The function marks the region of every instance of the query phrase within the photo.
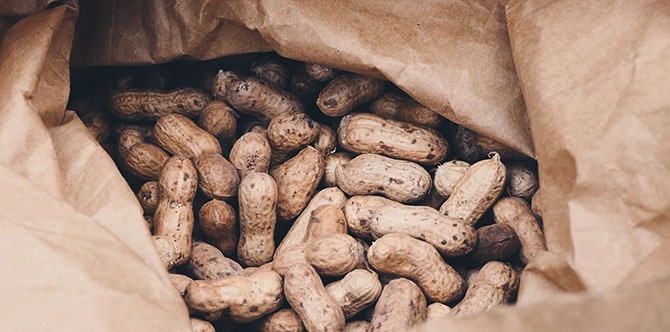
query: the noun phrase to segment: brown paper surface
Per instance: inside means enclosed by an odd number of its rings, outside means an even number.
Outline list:
[[[532,156],[534,152],[523,102],[512,60],[505,22],[504,1],[464,0],[410,2],[366,1],[222,1],[208,0],[168,2],[162,1],[94,0],[82,2],[82,15],[78,26],[73,59],[73,65],[108,65],[160,63],[182,58],[209,59],[226,55],[273,49],[284,56],[298,60],[316,62],[356,72],[387,78],[422,103],[453,121],[495,139]]]
[[[73,112],[65,112],[69,89],[69,58],[77,11],[75,7],[59,6],[52,9],[38,11],[18,20],[0,38],[0,182],[3,188],[0,199],[0,259],[4,267],[0,273],[5,301],[0,304],[0,331],[76,331],[80,330],[113,331],[152,330],[189,331],[186,309],[178,293],[173,290],[150,239],[139,205],[111,159],[97,143]]]

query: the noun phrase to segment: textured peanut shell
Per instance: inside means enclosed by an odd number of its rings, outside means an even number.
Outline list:
[[[119,138],[124,131],[130,129],[139,132],[140,137],[142,137],[144,141],[155,142],[153,135],[153,124],[151,125],[131,123],[116,121],[113,127],[112,133],[114,137]]]
[[[338,187],[350,195],[361,195],[378,194],[402,203],[407,203],[419,201],[427,195],[432,185],[432,180],[429,173],[421,166],[413,162],[395,159],[375,154],[360,154],[344,165],[335,170]]]
[[[345,326],[344,332],[367,332],[369,327],[370,327],[370,322],[362,320],[358,320],[356,321],[352,321],[348,322]]]
[[[222,101],[213,100],[206,105],[198,117],[198,126],[200,127],[214,136],[221,142],[229,142],[234,136],[236,132],[238,115],[234,110]]]
[[[266,62],[252,67],[251,72],[256,76],[267,81],[271,82],[279,88],[284,89],[287,85],[289,81],[289,73],[287,68],[282,64],[278,62],[270,60]]]
[[[240,182],[240,178],[236,168],[224,157],[219,153],[202,153],[195,158],[195,166],[197,170],[199,178],[199,190],[207,197],[213,199],[218,199],[223,200],[231,198],[237,195]]]
[[[522,163],[511,163],[507,165],[507,193],[511,196],[519,197],[529,201],[531,198],[539,188],[539,184],[537,176],[533,170],[528,166]]]
[[[326,285],[326,290],[335,301],[339,304],[342,309],[346,319],[349,319],[376,301],[380,295],[382,290],[382,286],[376,273],[363,269],[355,269],[348,273],[341,279]]]
[[[531,209],[532,211],[535,215],[536,216],[541,219],[542,218],[541,197],[541,192],[538,187],[538,189],[532,197],[531,202]]]
[[[221,279],[209,280],[195,280],[187,287],[185,301],[189,308],[205,313],[216,312],[227,309],[231,319],[235,322],[245,323],[253,321],[280,308],[284,297],[281,277],[274,271],[268,270],[253,273],[247,276],[233,276]]]
[[[305,70],[304,66],[298,66],[295,71],[291,78],[291,92],[299,97],[308,105],[312,105],[315,103],[319,93],[325,85],[325,83],[315,80],[308,76]]]
[[[414,206],[396,204],[381,207],[375,211],[369,226],[373,237],[378,238],[390,233],[403,233],[431,244],[443,255],[450,257],[465,255],[473,249],[477,242],[476,232],[471,225],[459,220],[442,215],[435,209],[424,206]]]
[[[319,125],[319,133],[316,139],[313,143],[313,146],[326,158],[335,152],[337,147],[337,134],[333,129],[328,126],[324,125]]]
[[[517,291],[519,284],[519,275],[512,267],[507,264],[496,261],[491,261],[483,266],[473,279],[467,290],[464,298],[452,310],[450,314],[453,316],[458,316],[477,313],[487,311],[498,305],[509,303]]]
[[[461,158],[468,162],[473,163],[487,157],[488,153],[494,152],[498,153],[503,160],[516,159],[525,157],[524,155],[496,141],[484,136],[478,134],[462,126],[457,126],[455,133],[455,137],[456,147]]]
[[[466,289],[465,281],[456,271],[443,260],[437,250],[430,244],[402,233],[393,233],[384,236],[374,242],[368,250],[367,256],[370,264],[379,272],[388,273],[408,278],[416,282],[423,291],[426,297],[436,302],[449,302],[460,297]]]
[[[188,286],[193,280],[193,279],[183,274],[169,273],[168,276],[171,283],[175,289],[179,292],[181,296],[185,296],[184,295]]]
[[[203,153],[221,153],[221,147],[216,138],[204,130],[200,128],[190,119],[184,116],[176,114],[169,114],[159,118],[154,127],[153,133],[155,138],[159,145],[174,155],[182,155],[193,159]]]
[[[396,278],[385,285],[375,307],[368,332],[386,332],[403,331],[426,320],[427,311],[426,306],[426,300],[420,288],[413,282],[404,278]]]
[[[317,150],[309,145],[301,150],[298,154],[285,162],[274,167],[269,172],[276,181],[278,190],[277,205],[278,218],[285,220],[295,219],[306,206],[314,195],[316,189],[324,173],[324,158]]]
[[[448,152],[448,144],[445,138],[436,131],[432,129],[405,122],[388,119],[370,113],[351,113],[341,119],[338,129],[338,137],[340,145],[347,150],[358,154],[367,153],[381,154],[389,157],[412,161],[422,164],[433,165],[443,160]]]
[[[300,332],[304,331],[301,319],[293,309],[282,309],[259,319],[254,325],[253,331],[262,332]]]
[[[269,143],[265,134],[253,132],[248,132],[240,137],[232,146],[229,156],[230,161],[238,171],[241,178],[252,172],[262,172],[267,173],[269,169],[271,153],[271,148]]]
[[[208,321],[195,318],[190,318],[191,331],[194,332],[217,332],[212,324],[213,323],[208,322]]]
[[[412,99],[401,106],[393,118],[400,121],[403,121],[423,126],[435,128],[441,125],[444,121],[444,117],[429,108],[424,106]]]
[[[322,205],[317,207],[312,211],[306,233],[305,242],[308,242],[328,237],[334,234],[347,234],[347,226],[344,214],[341,208],[337,205]]]
[[[230,258],[226,257],[219,249],[207,243],[199,241],[193,241],[191,256],[186,264],[186,268],[195,279],[218,279],[241,274],[243,270],[239,263]]]
[[[441,195],[444,197],[450,197],[456,184],[464,175],[470,167],[471,165],[464,161],[456,160],[452,160],[439,165],[435,171],[433,180],[434,184],[433,188]]]
[[[500,196],[506,180],[506,167],[500,160],[499,155],[494,154],[491,159],[487,159],[477,162],[470,167],[454,187],[451,195],[443,204],[440,208],[440,212],[453,218],[462,220],[473,225],[479,220],[486,210],[490,208]]]
[[[124,161],[130,150],[133,146],[145,142],[144,136],[138,129],[128,128],[123,130],[119,133],[119,137],[117,143],[117,152],[119,157]]]
[[[305,113],[282,113],[273,118],[269,123],[267,129],[267,137],[272,150],[271,164],[282,162],[287,158],[288,154],[301,148],[315,140],[319,133],[319,124],[314,121]]]
[[[162,148],[150,143],[140,143],[133,146],[129,149],[124,161],[125,166],[135,175],[142,179],[149,180],[156,180],[160,174],[162,168],[167,161],[169,156]]]
[[[212,95],[216,100],[227,101],[227,94],[230,88],[234,82],[240,78],[241,74],[231,71],[219,70],[212,82]]]
[[[316,193],[302,212],[295,220],[277,248],[275,255],[277,255],[285,249],[294,245],[304,242],[307,236],[313,211],[321,206],[328,205],[333,205],[338,207],[345,202],[346,197],[340,189],[336,187],[329,187],[323,189]]]
[[[386,88],[386,82],[384,81],[356,74],[344,74],[336,77],[327,84],[320,92],[316,102],[320,110],[325,114],[332,117],[337,117],[344,116],[358,106],[377,98],[383,93]]]
[[[165,250],[164,241],[160,240],[159,254],[164,258],[170,258],[163,261],[168,270],[174,266],[179,265],[187,261],[191,253],[191,238],[194,226],[194,217],[192,205],[197,185],[197,173],[191,161],[181,156],[174,156],[168,160],[163,169],[158,180],[159,188],[159,201],[153,218],[154,226],[154,236],[166,240],[173,247],[161,253],[160,250]]]
[[[383,94],[378,98],[371,102],[369,108],[370,113],[378,115],[387,118],[393,119],[398,112],[401,106],[408,102],[411,98],[399,92],[391,90],[393,91],[388,91]]]
[[[239,206],[239,214],[240,236],[237,251],[240,262],[246,266],[259,266],[272,261],[275,247],[274,236],[277,214],[278,188],[273,178],[266,173],[251,173],[242,179],[239,188],[238,202]]]
[[[519,256],[521,261],[526,264],[536,255],[541,251],[546,250],[546,244],[542,229],[540,227],[537,219],[530,209],[526,201],[517,197],[506,197],[500,199],[493,208],[494,219],[496,223],[506,224],[512,227],[517,235],[521,243],[521,248],[519,252]]]
[[[470,256],[475,263],[481,265],[494,260],[503,261],[508,259],[518,252],[521,245],[519,239],[514,230],[511,226],[504,224],[493,224],[477,229],[477,244],[470,254]]]
[[[427,306],[427,319],[438,319],[442,318],[449,317],[451,312],[451,308],[448,306],[444,304],[437,302],[435,302]]]
[[[284,278],[284,291],[286,299],[301,319],[307,331],[343,331],[345,324],[345,318],[342,310],[338,304],[329,294],[324,287],[320,278],[315,270],[309,264],[295,264],[286,274]]]
[[[158,181],[148,181],[141,186],[137,194],[138,200],[143,209],[145,214],[153,214],[158,204]]]
[[[202,205],[198,214],[198,222],[200,227],[207,237],[210,242],[228,257],[234,257],[237,250],[237,245],[239,237],[237,221],[235,209],[229,204],[220,200],[211,200]]]
[[[301,101],[294,95],[286,91],[263,79],[250,76],[233,80],[228,87],[226,97],[228,104],[240,112],[253,116],[264,122],[269,121],[280,113],[300,112],[304,112],[304,107]]]
[[[156,120],[161,117],[168,114],[179,114],[191,117],[197,116],[203,109],[210,99],[208,94],[200,90],[189,88],[183,88],[170,91],[127,91],[115,93],[110,97],[109,106],[111,112],[121,119],[134,121],[151,120]]]
[[[274,255],[274,259],[272,262],[272,269],[278,273],[283,276],[290,271],[293,265],[302,263],[303,264],[309,264],[309,263],[306,257],[306,249],[309,243],[299,243],[283,248],[280,253],[279,251]]]
[[[311,78],[317,81],[322,82],[326,82],[330,81],[336,77],[339,72],[336,69],[318,64],[312,63],[305,63],[304,66],[306,74]]]
[[[305,256],[307,260],[321,276],[337,276],[346,274],[356,268],[364,267],[365,261],[365,249],[362,244],[348,234],[337,233],[326,237],[311,241],[307,245],[305,252]]]
[[[337,186],[337,180],[335,176],[335,170],[349,162],[353,157],[350,153],[344,152],[337,152],[327,156],[324,162],[325,163],[324,170],[323,182],[326,187],[331,186]]]
[[[357,237],[367,239],[372,238],[370,227],[371,221],[376,211],[380,208],[389,205],[395,205],[400,203],[380,196],[370,195],[364,195],[362,196],[352,196],[346,201],[342,208],[347,223],[348,231],[353,235]]]

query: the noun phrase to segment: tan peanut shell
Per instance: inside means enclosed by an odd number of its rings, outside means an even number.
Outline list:
[[[195,280],[187,287],[185,301],[188,307],[203,313],[217,312],[226,309],[233,321],[243,323],[250,322],[279,309],[284,298],[283,294],[282,279],[276,272],[269,270],[252,273],[247,276],[233,276],[221,279],[209,280]]]
[[[278,188],[277,205],[278,218],[284,220],[292,219],[299,215],[309,202],[314,194],[317,187],[323,175],[324,169],[324,158],[317,150],[310,146],[304,148],[295,156],[281,164],[274,166],[269,172],[275,180]]]
[[[199,178],[199,190],[207,197],[211,199],[216,199],[225,200],[237,196],[240,178],[236,168],[223,156],[219,153],[202,153],[196,157],[194,162]]]
[[[191,255],[186,264],[187,271],[197,279],[218,279],[241,274],[243,270],[239,263],[232,259],[227,257],[217,248],[205,242],[197,241],[193,241]]]
[[[436,302],[449,302],[460,297],[466,289],[465,281],[454,269],[443,260],[437,250],[430,244],[402,233],[392,233],[384,236],[375,241],[370,247],[367,254],[369,263],[379,272],[388,273],[408,278],[416,282],[423,291],[426,297]]]
[[[342,208],[347,224],[348,231],[353,235],[357,237],[367,239],[372,238],[370,227],[371,221],[376,211],[380,208],[389,205],[396,205],[401,203],[379,196],[371,195],[362,195],[360,196],[352,196],[346,201]]]
[[[431,244],[443,255],[450,257],[465,255],[473,249],[477,242],[476,232],[471,225],[459,220],[442,215],[435,209],[424,206],[414,206],[395,204],[381,207],[376,210],[369,225],[373,238],[379,238],[390,233],[403,233]]]
[[[238,171],[241,178],[252,172],[262,172],[267,173],[269,169],[271,154],[271,148],[268,139],[264,133],[248,132],[241,136],[232,146],[229,156],[230,161]]]
[[[232,71],[219,70],[212,82],[212,95],[216,100],[227,101],[227,96],[228,92],[231,87],[241,76],[240,74]]]
[[[271,82],[281,89],[285,88],[289,82],[289,73],[287,68],[282,64],[276,61],[270,60],[258,65],[253,66],[251,70],[254,75],[267,81]]]
[[[493,224],[477,229],[477,245],[469,255],[476,264],[482,265],[489,261],[497,260],[500,261],[507,260],[519,251],[521,243],[513,228],[505,224]]]
[[[182,155],[188,158],[194,158],[203,153],[221,153],[221,147],[216,138],[196,125],[192,120],[184,116],[176,114],[169,114],[159,118],[154,127],[153,133],[159,145],[168,151],[175,155]]]
[[[516,162],[507,164],[507,193],[511,196],[519,197],[529,201],[531,198],[539,188],[539,184],[537,176],[533,170],[526,164]]]
[[[370,322],[362,320],[358,320],[356,321],[352,321],[348,322],[345,326],[344,332],[367,332],[369,327],[370,327]]]
[[[328,126],[324,125],[319,125],[319,133],[316,139],[313,143],[313,146],[326,158],[335,152],[337,147],[337,134],[333,129]]]
[[[237,250],[237,245],[239,237],[238,231],[238,227],[235,209],[229,204],[220,200],[211,200],[202,205],[198,214],[198,222],[200,227],[207,237],[209,241],[225,255],[233,258]]]
[[[286,274],[284,278],[284,291],[286,299],[290,305],[300,317],[307,331],[343,331],[345,324],[345,318],[342,310],[338,304],[329,294],[324,287],[320,278],[315,270],[310,265],[302,263],[303,264],[295,264]]]
[[[383,93],[386,88],[386,82],[384,81],[356,74],[344,74],[336,77],[327,84],[320,92],[316,102],[320,110],[325,114],[332,117],[339,117],[351,112],[354,108],[377,98]]]
[[[112,133],[115,137],[120,138],[120,137],[124,131],[129,129],[138,132],[140,137],[142,137],[143,141],[151,142],[155,142],[155,139],[153,137],[153,125],[137,124],[118,121],[114,123]]]
[[[395,120],[407,122],[422,126],[433,127],[437,127],[444,121],[443,117],[426,107],[420,104],[411,98],[403,94],[393,91],[388,91],[370,104],[370,113]]]
[[[273,164],[285,161],[290,153],[299,149],[310,143],[316,139],[319,133],[320,126],[306,114],[297,113],[283,113],[276,116],[269,122],[267,129],[267,135],[272,151],[271,163]]]
[[[443,204],[440,208],[440,212],[453,218],[462,220],[473,225],[479,220],[486,210],[490,208],[500,196],[506,180],[506,167],[500,160],[500,156],[494,153],[492,158],[477,162],[471,166],[453,188],[452,194]]]
[[[148,181],[141,186],[137,194],[137,197],[143,209],[145,214],[153,214],[158,204],[159,195],[158,192],[158,181]]]
[[[171,91],[125,91],[116,93],[111,96],[109,102],[109,107],[112,113],[121,119],[134,121],[151,120],[156,120],[161,117],[168,114],[179,114],[190,117],[196,117],[203,109],[210,99],[208,94],[200,90],[189,88],[182,88]]]
[[[346,319],[351,318],[376,301],[380,295],[382,290],[382,286],[376,273],[363,269],[355,269],[348,273],[341,279],[326,285],[326,290],[335,301],[339,304],[342,309]]]
[[[438,319],[442,318],[449,317],[451,312],[451,308],[448,306],[444,304],[437,302],[435,302],[427,306],[427,319]]]
[[[337,152],[327,156],[325,159],[323,182],[326,187],[333,186],[337,186],[337,180],[335,176],[335,170],[339,167],[343,166],[350,161],[354,157],[350,153],[344,152]]]
[[[423,293],[419,287],[413,282],[404,278],[396,278],[385,285],[374,309],[373,315],[368,332],[386,332],[403,331],[426,320],[427,310],[426,308],[427,304]]]
[[[378,194],[402,203],[418,202],[428,194],[432,185],[432,180],[429,173],[421,166],[413,162],[395,159],[375,154],[360,154],[344,165],[335,169],[338,188],[350,195],[361,195]]]
[[[294,245],[299,244],[304,242],[307,236],[311,218],[314,210],[321,206],[328,205],[333,205],[338,207],[345,202],[346,197],[340,189],[336,187],[329,187],[321,190],[312,198],[300,215],[295,220],[277,248],[275,255],[276,256],[285,249]]]
[[[439,165],[435,171],[434,178],[434,184],[433,188],[441,195],[448,198],[451,195],[456,184],[464,175],[470,167],[471,165],[464,161],[456,160],[452,160]]]
[[[367,153],[374,153],[384,155],[389,157],[411,161],[422,164],[433,165],[443,160],[448,152],[448,144],[445,138],[436,131],[432,129],[415,125],[410,123],[387,119],[370,113],[351,113],[341,119],[338,129],[338,137],[340,145],[347,150],[358,154]]]
[[[356,268],[364,267],[365,261],[365,249],[359,241],[347,234],[337,233],[316,240],[310,241],[305,249],[305,256],[307,260],[321,276],[334,276],[343,275],[351,271]]]
[[[242,179],[239,188],[238,202],[239,206],[239,214],[240,236],[237,251],[240,262],[246,266],[259,266],[272,261],[275,247],[274,236],[275,224],[276,226],[278,188],[273,178],[266,173],[251,173]]]
[[[210,322],[196,318],[190,318],[191,331],[194,332],[216,332],[215,328],[214,327]]]
[[[307,75],[311,78],[317,81],[322,82],[327,82],[335,78],[339,72],[333,68],[314,63],[305,63],[304,67]]]
[[[541,219],[542,217],[541,196],[541,194],[539,188],[538,189],[532,197],[531,200],[531,209],[532,211],[535,215],[536,216]]]
[[[282,309],[259,319],[254,325],[253,331],[262,332],[300,332],[304,331],[301,319],[293,309]]]
[[[178,291],[181,296],[185,296],[184,295],[188,286],[193,280],[193,279],[187,276],[182,274],[172,273],[168,273],[168,276],[170,281],[174,288]]]
[[[125,160],[131,148],[136,145],[145,142],[145,139],[143,135],[139,130],[132,128],[128,128],[120,131],[117,146],[117,152],[119,156],[122,160]]]
[[[150,143],[140,143],[130,147],[124,160],[125,167],[141,179],[150,180],[156,180],[160,174],[162,168],[167,161],[169,156],[162,148]]]
[[[304,112],[304,107],[301,101],[294,95],[286,91],[279,88],[272,83],[260,78],[250,76],[232,80],[228,87],[225,99],[228,104],[240,112],[253,116],[266,123],[279,114],[283,113],[298,112]]]
[[[455,133],[455,140],[457,149],[461,158],[468,162],[473,163],[482,159],[489,155],[492,151],[498,153],[503,160],[516,159],[525,157],[524,155],[503,144],[484,136],[478,134],[462,126],[457,126]]]
[[[212,100],[203,109],[198,118],[198,126],[200,127],[215,137],[221,142],[228,142],[233,139],[237,129],[237,120],[239,116],[237,114],[234,110],[222,101]]]
[[[191,253],[192,234],[194,226],[194,217],[192,205],[197,185],[197,173],[191,161],[183,156],[174,156],[169,159],[163,168],[158,180],[159,188],[159,201],[153,218],[154,226],[154,238],[156,245],[163,262],[168,270],[174,266],[181,264],[187,261]]]
[[[498,305],[509,303],[517,291],[519,284],[519,275],[512,267],[507,264],[496,261],[491,261],[483,266],[473,279],[467,290],[464,298],[452,310],[450,314],[453,316],[458,316],[477,313],[487,311]]]
[[[284,248],[276,253],[272,262],[272,269],[278,273],[283,276],[290,271],[295,264],[309,264],[309,263],[306,257],[306,249],[309,243],[299,243]]]
[[[512,227],[517,235],[521,243],[521,248],[519,252],[519,256],[522,262],[526,264],[536,255],[541,251],[546,250],[546,244],[543,232],[538,223],[538,221],[525,200],[517,197],[506,197],[500,199],[493,208],[494,219],[496,223],[506,224]]]

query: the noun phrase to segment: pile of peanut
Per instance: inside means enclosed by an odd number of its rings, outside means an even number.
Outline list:
[[[190,312],[193,331],[400,331],[429,319],[477,313],[514,302],[524,265],[545,247],[538,201],[538,181],[533,161],[496,142],[450,122],[411,98],[389,82],[323,66],[263,54],[251,56],[252,64],[212,71],[195,86],[167,86],[165,77],[157,74],[137,85],[138,77],[117,75],[104,95],[104,104],[96,108],[75,97],[70,101],[90,130],[114,158],[142,206],[157,251]]]

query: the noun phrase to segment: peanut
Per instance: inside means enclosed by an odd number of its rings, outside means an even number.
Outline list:
[[[456,184],[464,175],[471,166],[469,163],[458,160],[452,160],[439,165],[435,171],[434,178],[434,184],[433,188],[441,195],[448,198],[451,195]]]
[[[203,204],[198,213],[198,222],[200,227],[207,237],[209,241],[225,255],[232,258],[236,252],[238,239],[239,238],[236,219],[236,213],[233,207],[229,204],[223,201],[214,199]]]
[[[230,161],[238,171],[241,178],[252,172],[262,172],[267,173],[269,169],[271,154],[271,147],[265,134],[253,132],[248,132],[240,137],[233,145],[229,155]]]
[[[348,231],[356,237],[367,239],[372,238],[370,227],[371,220],[378,209],[385,206],[399,204],[398,202],[379,196],[369,195],[365,195],[361,196],[353,196],[348,199],[342,208],[346,219]]]
[[[382,290],[382,286],[378,278],[376,273],[362,269],[355,269],[348,273],[341,279],[325,286],[326,290],[335,301],[339,304],[342,309],[346,319],[351,318],[378,299]]]
[[[448,317],[450,316],[451,308],[448,306],[444,304],[437,302],[435,302],[427,306],[427,319],[436,319]]]
[[[511,196],[519,197],[529,201],[539,187],[538,179],[532,168],[523,163],[516,162],[507,164],[507,193]]]
[[[376,210],[369,225],[374,238],[378,238],[391,233],[403,233],[431,244],[442,254],[448,257],[461,256],[471,251],[477,243],[476,233],[473,227],[465,222],[442,215],[435,209],[424,206],[414,206],[395,204],[381,207]]]
[[[287,159],[290,153],[303,147],[315,140],[319,134],[320,126],[315,122],[305,113],[282,113],[273,118],[268,125],[267,130],[267,137],[272,150],[271,164],[279,163]]]
[[[137,144],[144,143],[145,139],[141,132],[139,130],[132,128],[128,128],[120,131],[117,146],[117,152],[119,157],[124,161],[127,156],[130,149]]]
[[[443,260],[437,250],[430,244],[416,239],[402,233],[392,233],[384,236],[375,241],[370,247],[367,254],[369,263],[379,272],[388,273],[408,278],[415,281],[429,299],[438,302],[448,302],[459,298],[465,290],[465,281],[456,271]]]
[[[162,149],[154,144],[143,142],[132,146],[127,152],[127,154],[124,159],[124,166],[135,175],[142,179],[149,180],[157,180],[162,168],[170,156]]]
[[[181,274],[172,273],[168,273],[168,276],[174,288],[179,292],[181,296],[185,296],[184,295],[188,286],[193,280],[193,279],[185,275]]]
[[[227,101],[227,97],[228,91],[236,81],[240,78],[240,74],[230,71],[219,70],[212,82],[212,95],[216,100]]]
[[[278,193],[277,202],[278,218],[285,220],[296,218],[309,202],[313,195],[323,175],[324,169],[324,158],[317,150],[310,146],[306,146],[297,155],[288,160],[283,163],[273,167],[270,171],[270,173],[277,183]]]
[[[316,139],[313,143],[313,146],[326,158],[335,152],[337,147],[337,134],[333,129],[328,126],[320,125],[319,133]]]
[[[541,196],[541,194],[539,188],[538,189],[532,197],[531,202],[531,209],[532,211],[535,215],[536,216],[541,219],[542,217]]]
[[[345,326],[344,332],[367,332],[370,326],[370,322],[362,320],[358,320],[356,321],[352,321],[348,322]]]
[[[152,120],[156,120],[165,115],[170,114],[179,114],[190,117],[196,117],[203,109],[210,99],[209,95],[202,91],[190,88],[181,88],[169,92],[159,91],[126,91],[113,94],[110,98],[109,103],[109,107],[113,114],[121,119],[135,121]]]
[[[281,113],[304,112],[304,107],[301,101],[294,95],[286,91],[279,88],[266,80],[254,77],[244,77],[237,79],[233,79],[227,89],[226,94],[225,101],[239,112],[251,115],[264,122],[268,122],[273,118]]]
[[[337,186],[337,180],[335,176],[335,170],[349,162],[353,157],[352,155],[346,152],[336,152],[336,153],[329,155],[325,158],[324,165],[324,171],[323,182],[326,187],[333,186]]]
[[[505,165],[500,162],[500,156],[494,153],[491,159],[482,160],[473,164],[456,184],[453,189],[452,195],[448,198],[440,208],[440,212],[450,217],[462,220],[473,225],[479,220],[486,210],[494,204],[500,195],[504,186],[506,177],[506,170]]]
[[[511,226],[504,224],[493,224],[477,229],[477,244],[470,254],[470,256],[475,263],[481,265],[489,261],[498,260],[505,260],[516,254],[521,246],[519,239],[514,230]]]
[[[216,332],[215,328],[214,327],[210,322],[203,320],[195,318],[190,318],[190,320],[191,328],[192,332]]]
[[[426,320],[427,311],[426,306],[426,300],[420,288],[413,282],[404,278],[399,278],[390,281],[382,290],[382,292],[375,306],[373,315],[368,332],[399,331],[405,330]]]
[[[222,101],[213,100],[206,105],[198,117],[198,126],[217,138],[221,144],[228,142],[234,137],[237,129],[237,120],[239,116],[234,110]]]
[[[240,183],[238,200],[239,206],[240,238],[238,244],[238,256],[241,263],[246,266],[259,266],[271,261],[275,250],[274,235],[277,214],[278,188],[273,178],[266,173],[252,173],[244,177]]]
[[[277,61],[269,60],[262,64],[256,65],[251,68],[252,73],[256,76],[267,81],[271,82],[281,89],[284,89],[287,85],[289,81],[289,76],[288,69],[283,65]]]
[[[175,155],[182,155],[188,158],[194,158],[203,153],[221,153],[221,147],[216,138],[196,125],[192,120],[184,116],[176,114],[169,114],[159,118],[154,127],[153,133],[159,145],[168,151]]]
[[[335,233],[323,238],[309,242],[305,249],[305,257],[318,273],[325,276],[334,276],[343,275],[356,268],[364,267],[365,261],[365,248],[354,238],[346,234],[341,234]]]
[[[519,253],[520,260],[526,264],[536,255],[541,251],[546,250],[546,244],[543,233],[535,216],[530,209],[527,202],[520,198],[516,197],[506,197],[500,199],[493,207],[494,218],[496,223],[506,224],[512,227],[520,240],[521,246]]]
[[[137,197],[143,209],[145,214],[153,214],[158,204],[159,195],[158,192],[158,181],[148,181],[141,186],[137,194]]]
[[[453,316],[457,316],[487,311],[496,306],[508,303],[516,293],[519,285],[519,278],[518,274],[512,267],[507,264],[495,261],[491,261],[483,266],[473,279],[467,290],[464,298],[453,309],[450,314]]]
[[[299,65],[291,79],[291,91],[305,102],[306,105],[312,105],[315,103],[319,93],[325,84],[316,80],[315,80],[308,76],[304,67]]]
[[[431,165],[438,163],[444,159],[448,151],[448,144],[445,138],[433,129],[418,126],[410,123],[387,119],[368,113],[351,113],[341,119],[338,129],[338,137],[340,145],[349,151],[360,154],[365,153],[374,153],[424,164]]]
[[[195,166],[198,173],[199,181],[199,189],[205,196],[211,199],[218,199],[222,200],[231,198],[237,195],[240,182],[239,174],[233,164],[219,153],[202,153],[195,158]]]
[[[294,264],[284,278],[284,292],[287,300],[290,305],[300,317],[305,327],[309,331],[343,331],[345,324],[345,318],[342,310],[329,294],[323,285],[320,278],[314,269],[309,264]]]
[[[205,280],[195,280],[186,288],[185,301],[189,307],[200,312],[207,313],[226,310],[233,321],[243,323],[250,322],[279,309],[283,301],[282,282],[281,278],[275,271],[259,271],[246,276],[231,276],[223,279]]]
[[[408,161],[394,159],[375,154],[360,154],[341,167],[336,168],[335,173],[338,187],[348,194],[354,195],[378,194],[402,203],[416,202],[427,195],[432,185],[432,180],[429,173],[418,164]]]
[[[386,83],[385,81],[350,73],[341,75],[336,77],[327,84],[320,92],[316,102],[320,110],[325,114],[332,117],[339,117],[351,112],[354,108],[377,98],[383,93],[386,88]]]
[[[418,125],[436,128],[444,122],[444,118],[428,108],[420,104],[411,98],[403,94],[394,91],[390,91],[385,93],[379,98],[374,101],[370,104],[370,112],[383,117],[400,121],[412,123]]]
[[[187,271],[197,279],[219,279],[242,274],[242,268],[239,263],[223,255],[221,251],[215,247],[207,243],[199,241],[194,241],[192,245],[192,250],[191,255],[186,264]]]
[[[492,152],[498,153],[504,160],[520,158],[524,158],[524,155],[502,144],[487,137],[478,134],[462,126],[457,126],[455,136],[456,146],[459,156],[464,160],[470,163],[473,163],[485,158],[487,156]]]
[[[305,63],[304,65],[305,71],[309,77],[317,81],[322,82],[326,82],[330,81],[336,77],[338,73],[336,69],[328,67],[313,63]]]
[[[301,319],[293,309],[282,309],[259,319],[254,325],[254,331],[263,332],[300,332],[304,331]]]

